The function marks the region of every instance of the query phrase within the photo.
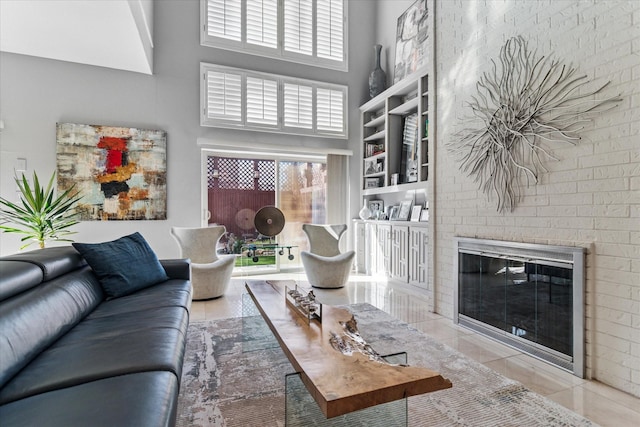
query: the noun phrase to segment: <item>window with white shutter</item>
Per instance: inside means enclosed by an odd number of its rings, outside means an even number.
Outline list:
[[[347,71],[347,16],[346,0],[201,0],[202,5],[201,18],[201,45],[233,50],[328,68]]]
[[[276,49],[278,41],[277,35],[278,29],[278,0],[246,0],[246,37],[247,43]]]
[[[210,118],[220,120],[240,121],[242,117],[241,110],[241,75],[227,72],[220,72],[211,70],[206,72],[206,98],[207,110],[210,114]]]
[[[344,5],[342,0],[317,0],[317,57],[333,60],[340,60],[343,56],[344,41],[343,30],[343,7]]]
[[[322,88],[318,88],[317,93],[317,126],[320,131],[333,132],[341,132],[344,126],[344,93],[341,91]]]
[[[201,93],[201,126],[233,128],[344,139],[348,136],[346,123],[347,87],[328,83],[303,79],[296,79],[286,76],[264,73],[212,64],[201,63],[202,84]]]
[[[208,0],[208,6],[206,16],[207,19],[206,24],[209,34],[214,37],[237,41],[241,41],[242,28],[241,21],[242,0]]]
[[[313,55],[313,4],[312,0],[292,0],[284,2],[284,17],[285,21],[284,30],[284,47],[285,51],[298,53],[306,55]]]
[[[278,82],[274,80],[270,80],[247,76],[246,80],[247,114],[247,123],[274,126],[278,126]]]
[[[312,129],[313,125],[313,88],[310,86],[303,86],[296,84],[288,83],[284,83],[284,110],[283,114],[285,127],[292,127],[297,128]]]

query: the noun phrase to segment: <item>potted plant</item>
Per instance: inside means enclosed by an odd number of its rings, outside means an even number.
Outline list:
[[[0,196],[0,231],[23,234],[21,242],[30,241],[21,247],[21,250],[37,241],[40,247],[44,249],[46,241],[73,241],[64,237],[76,233],[69,230],[70,227],[78,223],[77,214],[73,208],[81,198],[79,191],[74,191],[75,184],[57,197],[54,197],[53,185],[55,177],[55,171],[52,175],[46,188],[40,185],[37,173],[33,173],[33,189],[23,173],[21,178],[14,177],[20,193],[21,203],[15,204]]]

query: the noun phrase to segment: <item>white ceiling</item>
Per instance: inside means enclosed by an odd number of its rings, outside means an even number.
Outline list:
[[[15,53],[150,74],[153,72],[152,41],[153,29],[152,24],[153,0],[0,0],[0,51]]]

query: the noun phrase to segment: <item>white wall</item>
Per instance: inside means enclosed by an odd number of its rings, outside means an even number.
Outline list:
[[[201,199],[200,150],[195,141],[200,137],[223,142],[257,142],[261,144],[289,145],[302,150],[306,147],[357,148],[359,120],[356,107],[368,99],[367,77],[371,67],[373,52],[359,47],[372,45],[373,26],[352,25],[349,33],[350,55],[349,72],[345,73],[203,47],[199,43],[199,0],[166,0],[154,3],[154,75],[150,76],[129,72],[0,52],[0,116],[6,127],[0,134],[0,195],[17,201],[12,172],[18,158],[27,158],[28,174],[35,170],[42,177],[49,177],[56,167],[55,122],[65,122],[160,129],[167,131],[168,151],[168,219],[164,221],[134,221],[84,222],[74,227],[76,241],[93,242],[111,240],[134,231],[141,231],[161,258],[178,256],[177,246],[169,234],[170,226],[200,226]],[[201,61],[254,69],[267,72],[349,85],[350,141],[207,128],[199,126],[199,65]],[[365,22],[374,22],[375,11],[366,0],[350,1],[349,14]],[[20,245],[17,235],[0,233],[0,254],[14,253]],[[359,202],[353,200],[353,211],[357,212]],[[357,186],[358,180],[354,174],[352,184]]]
[[[437,311],[448,317],[453,316],[453,236],[460,236],[583,247],[587,248],[587,375],[640,397],[640,25],[640,1],[586,1],[436,0],[437,117],[436,190],[432,215],[436,227],[435,246],[436,266],[434,287]],[[623,100],[617,108],[602,114],[584,128],[581,141],[575,146],[559,143],[549,145],[558,160],[545,162],[549,172],[542,175],[540,183],[524,189],[525,197],[513,213],[499,214],[472,180],[461,172],[445,146],[464,125],[462,118],[468,114],[465,104],[476,91],[475,85],[481,73],[490,69],[490,58],[496,58],[503,43],[509,38],[521,34],[540,55],[551,55],[567,64],[572,64],[591,79],[612,82],[605,95],[622,94]]]

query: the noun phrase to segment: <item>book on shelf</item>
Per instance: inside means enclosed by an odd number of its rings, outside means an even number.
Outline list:
[[[385,151],[384,144],[366,144],[365,155],[365,157],[369,157],[384,153]]]

